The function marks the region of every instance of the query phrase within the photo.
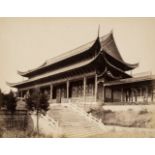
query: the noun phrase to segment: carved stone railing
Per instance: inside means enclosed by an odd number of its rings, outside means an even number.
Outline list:
[[[77,97],[65,98],[61,98],[61,103],[78,103],[87,104],[91,103],[92,104],[96,103],[95,98],[94,96],[86,96],[85,98],[83,97]],[[52,103],[57,103],[57,99],[49,99],[49,103],[54,104]]]
[[[39,117],[39,131],[44,134],[49,136],[50,135],[54,137],[58,137],[62,135],[62,130],[59,125],[58,121],[55,120],[49,116],[48,117],[48,112],[46,115],[40,114]],[[32,113],[31,115],[34,125],[34,131],[37,130],[37,117],[36,113]],[[42,122],[46,124],[45,126],[41,124],[43,123]]]
[[[83,97],[73,97],[69,99],[71,103],[86,103],[86,104],[90,102],[93,103],[95,102],[95,97],[93,96],[86,96],[85,98]]]
[[[56,121],[52,118],[47,115],[45,116],[43,115],[39,116],[45,120],[49,121],[49,125],[57,129],[59,128],[59,125],[58,121]]]
[[[71,99],[70,97],[70,102],[73,103],[75,103],[84,102],[84,98],[82,97],[72,97]]]
[[[69,99],[65,98],[61,98],[61,103],[68,103],[69,101]]]
[[[80,115],[84,116],[87,120],[93,123],[94,123],[100,127],[100,128],[105,129],[105,127],[101,119],[98,119],[94,117],[91,113],[88,113],[83,109],[79,107],[75,104],[68,104],[69,107],[80,114]]]

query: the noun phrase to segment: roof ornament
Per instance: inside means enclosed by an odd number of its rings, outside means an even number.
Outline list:
[[[100,25],[99,23],[98,30],[98,34],[97,38],[99,38],[100,32]]]
[[[110,33],[113,34],[113,29],[111,29]]]

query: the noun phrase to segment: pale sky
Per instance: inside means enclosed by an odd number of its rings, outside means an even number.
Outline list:
[[[135,69],[133,73],[145,72],[146,71],[152,71],[155,75],[155,18],[0,18],[0,83],[0,87],[3,92],[7,92],[11,89],[6,85],[6,81],[11,82],[18,82],[23,80],[23,78],[17,74],[17,70],[24,71],[40,66],[44,61],[48,59],[73,49],[81,45],[93,40],[97,37],[98,26],[100,23],[100,37],[108,33],[113,30],[115,40],[118,48],[124,60],[129,63],[140,63],[139,67]]]

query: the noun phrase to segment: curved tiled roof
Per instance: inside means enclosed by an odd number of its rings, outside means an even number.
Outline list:
[[[100,42],[102,50],[106,51],[106,52],[114,58],[120,61],[124,61],[123,60],[115,43],[114,36],[113,38],[113,33],[110,33],[108,36],[108,38],[106,40],[101,37],[100,40]]]
[[[79,62],[75,64],[70,66],[66,66],[61,68],[57,70],[52,71],[38,76],[32,78],[18,83],[9,83],[7,82],[8,85],[12,87],[17,87],[15,86],[21,85],[27,83],[28,83],[39,80],[45,78],[55,75],[62,73],[64,73],[68,71],[72,71],[72,70],[80,68],[85,66],[91,63],[95,60],[97,59],[100,54],[100,53],[93,58],[80,62]]]
[[[145,75],[147,76],[135,77],[131,78],[121,79],[113,81],[107,82],[103,85],[108,86],[118,85],[132,83],[137,82],[150,81],[154,81],[155,80],[155,76],[153,75]]]
[[[98,39],[98,38],[97,39],[90,42],[81,46],[70,51],[53,58],[47,60],[40,66],[34,69],[30,70],[29,70],[25,72],[18,71],[18,75],[19,74],[22,76],[26,76],[28,74],[36,71],[47,67],[56,63],[60,62],[64,60],[80,54],[88,50],[95,44],[97,40],[99,40],[99,42],[101,46],[101,50],[103,50],[112,57],[126,66],[127,70],[133,69],[139,65],[137,64],[130,64],[125,62],[121,56],[117,47],[114,39],[112,31],[106,35],[103,36]]]
[[[125,62],[121,56],[116,44],[113,36],[113,33],[110,33],[107,39],[105,40],[104,41],[101,37],[100,42],[102,50],[104,50],[104,52],[105,52],[113,58],[115,59],[122,64],[123,64],[126,69],[124,70],[130,70],[136,68],[138,65],[138,63],[132,64],[128,64],[130,63]]]
[[[40,69],[44,68],[48,66],[56,63],[71,57],[79,54],[82,53],[92,47],[95,42],[95,41],[96,40],[92,41],[77,48],[62,54],[53,58],[47,60],[40,66],[34,69],[30,70],[29,70],[25,72],[18,71],[18,74],[22,75],[22,76],[29,73],[37,70]]]
[[[79,47],[67,52],[62,54],[58,56],[47,60],[40,66],[34,69],[23,72],[21,71],[17,71],[18,74],[22,76],[23,76],[30,73],[35,71],[46,67],[54,64],[58,62],[62,61],[71,57],[74,56],[78,55],[86,51],[87,50],[88,50],[94,45],[97,40],[98,39],[94,40],[90,42]],[[100,38],[100,39],[105,40],[110,36],[110,33],[101,37]]]

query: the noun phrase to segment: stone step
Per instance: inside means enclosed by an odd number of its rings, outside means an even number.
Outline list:
[[[83,133],[85,132],[75,133],[68,133],[64,134],[67,136],[65,137],[72,138],[82,138],[91,136],[99,134],[102,134],[104,132],[99,132],[93,131],[95,132],[89,132]]]
[[[86,119],[84,116],[80,115],[80,114],[69,107],[68,107],[61,105],[55,105],[57,106],[52,106],[50,112],[49,110],[48,115],[54,119],[54,120],[58,121],[59,126],[62,128],[63,132],[66,137],[86,137],[101,133],[104,131],[100,128],[100,127]]]
[[[81,129],[83,128],[79,129],[73,129],[69,128],[71,129],[65,129],[64,132],[66,133],[70,133],[68,134],[73,133],[84,133],[88,132],[86,133],[95,132],[100,132],[101,130],[96,128],[90,129],[92,130],[86,129]]]
[[[82,134],[82,135],[85,134],[96,134],[101,133],[101,131],[96,129],[90,130],[86,130],[80,129],[82,130],[78,130],[74,129],[76,130],[65,130],[64,133],[68,135],[70,135],[79,134],[77,135]]]

